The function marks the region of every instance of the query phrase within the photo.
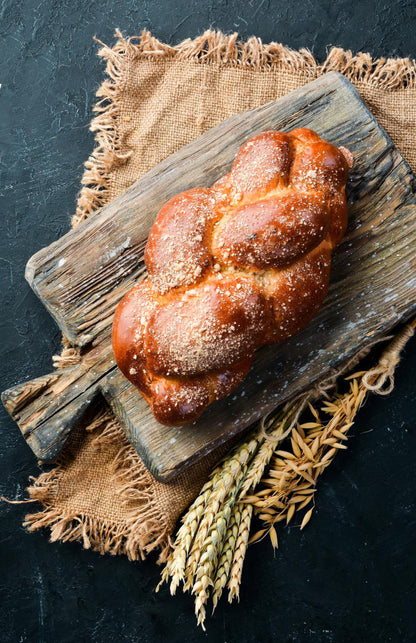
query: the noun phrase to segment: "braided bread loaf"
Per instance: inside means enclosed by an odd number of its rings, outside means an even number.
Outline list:
[[[227,395],[240,384],[249,372],[255,350],[263,345],[282,341],[300,331],[318,310],[326,293],[330,270],[331,252],[343,236],[347,221],[345,186],[352,157],[349,151],[327,143],[311,130],[299,129],[287,134],[275,131],[264,132],[247,141],[238,152],[230,173],[209,188],[196,188],[177,195],[162,207],[151,230],[145,252],[148,277],[130,290],[118,306],[113,323],[113,346],[116,362],[123,373],[140,391],[149,404],[156,419],[169,426],[195,421],[209,404]]]

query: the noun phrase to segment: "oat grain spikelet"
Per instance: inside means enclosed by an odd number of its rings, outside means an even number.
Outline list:
[[[303,512],[299,525],[302,530],[309,522],[313,513],[317,479],[331,463],[338,451],[346,448],[347,435],[354,422],[357,413],[371,391],[384,394],[392,389],[394,381],[394,370],[399,362],[401,350],[412,335],[416,324],[416,320],[401,331],[383,353],[376,366],[368,371],[357,372],[345,379],[350,385],[345,393],[328,393],[334,388],[336,377],[331,378],[273,413],[257,425],[250,438],[238,447],[218,465],[185,516],[178,532],[172,552],[162,573],[162,582],[171,580],[171,593],[175,592],[179,584],[183,583],[183,590],[191,590],[195,598],[195,611],[198,622],[205,630],[206,607],[210,594],[215,609],[225,587],[229,587],[228,600],[238,599],[244,559],[248,543],[258,541],[269,535],[273,549],[278,547],[277,523],[282,522],[288,524]],[[250,528],[253,511],[264,525],[249,539]],[[301,423],[301,417],[307,407],[313,419]],[[319,412],[311,403],[320,398],[324,398]]]

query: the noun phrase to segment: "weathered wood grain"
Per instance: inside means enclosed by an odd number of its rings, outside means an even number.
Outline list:
[[[84,356],[80,364],[54,372],[50,374],[19,385],[2,393],[2,400],[6,409],[18,424],[26,440],[39,460],[51,461],[60,453],[67,439],[86,411],[99,394],[101,380],[116,368],[110,350],[110,338],[108,332],[98,337],[96,343]]]
[[[17,421],[38,457],[47,459],[56,455],[81,414],[99,391],[103,393],[123,425],[130,440],[152,472],[160,479],[166,480],[242,430],[283,401],[335,369],[359,349],[387,331],[416,309],[416,201],[412,191],[413,178],[408,167],[389,139],[363,104],[351,84],[338,74],[331,73],[278,101],[236,116],[208,132],[155,168],[100,213],[33,257],[27,266],[27,278],[72,342],[84,347],[85,354],[80,366],[14,388],[3,395],[6,407]],[[169,198],[180,191],[198,185],[210,185],[228,170],[236,152],[245,139],[265,129],[289,130],[300,125],[310,127],[335,144],[348,147],[356,158],[348,185],[350,217],[346,238],[334,254],[330,289],[321,311],[306,329],[285,343],[258,351],[251,373],[235,393],[211,406],[193,426],[170,428],[158,424],[139,393],[114,366],[109,338],[113,312],[119,300],[144,273],[143,251],[148,233],[159,208]]]
[[[331,73],[309,85],[265,106],[232,117],[168,158],[149,172],[122,195],[103,209],[101,213],[86,221],[56,242],[34,255],[27,264],[26,276],[30,284],[54,317],[70,341],[82,347],[111,323],[115,306],[121,298],[144,273],[143,252],[147,237],[158,210],[173,195],[195,186],[209,186],[228,171],[238,149],[247,138],[267,129],[289,129],[309,124],[330,141],[351,146],[354,138],[364,137],[373,150],[380,144],[377,127],[369,120],[352,118],[355,111],[364,109],[361,100],[350,83],[338,74]]]

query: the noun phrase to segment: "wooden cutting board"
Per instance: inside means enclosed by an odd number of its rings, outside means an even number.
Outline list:
[[[385,333],[416,309],[415,251],[416,247],[416,201],[412,191],[412,173],[391,141],[362,102],[354,87],[342,76],[332,72],[277,101],[230,118],[162,162],[99,213],[29,259],[25,277],[70,341],[83,349],[82,363],[20,385],[3,393],[3,403],[18,425],[37,457],[45,461],[55,458],[83,414],[99,395],[105,395],[131,442],[155,476],[164,482],[246,428],[277,405],[324,376],[371,341]],[[233,394],[211,406],[194,425],[172,429],[158,424],[138,391],[124,378],[113,362],[110,338],[113,313],[119,300],[145,273],[143,253],[148,233],[159,209],[172,195],[195,186],[209,186],[229,170],[237,150],[246,139],[266,129],[289,130],[301,126],[309,127],[334,144],[348,147],[356,157],[348,185],[350,215],[347,236],[334,254],[330,289],[321,311],[303,332],[284,343],[259,350],[249,377]]]

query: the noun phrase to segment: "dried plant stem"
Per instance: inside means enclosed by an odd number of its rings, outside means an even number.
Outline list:
[[[195,596],[195,613],[197,617],[198,625],[201,624],[203,628],[206,614],[205,606],[209,596],[209,589],[213,584],[213,579],[217,565],[231,515],[232,510],[233,500],[230,499],[218,514],[214,524],[212,525],[206,538],[201,546],[201,553],[198,565],[196,569],[192,590],[192,592]]]
[[[311,519],[317,479],[330,464],[339,450],[346,448],[345,442],[356,415],[370,391],[384,394],[392,389],[394,382],[394,370],[399,362],[402,349],[414,332],[416,320],[401,331],[383,353],[375,367],[369,371],[356,373],[348,378],[349,386],[347,392],[328,394],[335,386],[336,377],[332,377],[267,417],[257,426],[252,435],[218,465],[185,516],[177,534],[173,548],[162,574],[162,582],[170,581],[170,590],[173,595],[181,582],[184,591],[190,590],[195,598],[195,612],[199,623],[205,630],[206,606],[211,593],[214,611],[226,585],[229,601],[238,598],[244,559],[248,543],[257,541],[268,535],[274,548],[278,546],[276,523],[283,522],[288,524],[305,509],[300,525],[302,530]],[[254,511],[264,525],[249,541],[250,526]],[[311,401],[324,397],[320,413],[312,406]],[[311,420],[300,424],[300,419],[307,407],[312,416]],[[280,446],[285,439],[284,449]]]
[[[185,516],[176,537],[172,552],[167,561],[162,573],[161,583],[166,582],[171,578],[170,590],[173,595],[179,584],[184,582],[184,590],[192,589],[203,546],[216,515],[230,496],[235,501],[236,492],[243,479],[249,463],[259,444],[255,438],[251,437],[235,449],[232,455],[227,457],[214,469],[209,480],[204,486]]]
[[[234,501],[243,479],[249,462],[258,447],[258,443],[254,438],[242,444],[230,459],[224,462],[218,473],[214,476],[212,490],[199,523],[198,528],[186,565],[184,591],[191,590],[203,548],[203,544],[208,534],[209,530],[222,506],[230,498]]]
[[[278,522],[285,521],[287,525],[299,510],[308,507],[302,524],[303,528],[311,516],[311,507],[307,506],[313,502],[317,478],[332,461],[338,450],[346,448],[343,442],[357,412],[364,400],[367,392],[363,384],[355,377],[350,384],[349,391],[343,395],[337,395],[324,403],[324,411],[330,415],[330,419],[325,425],[314,410],[315,420],[293,427],[290,440],[291,451],[277,450],[271,459],[267,476],[262,479],[262,489],[255,495],[246,497],[245,501],[251,503],[263,523],[263,527],[252,539],[253,543],[269,532],[273,543],[275,539],[274,525]]]
[[[309,506],[313,501],[317,479],[330,464],[339,450],[347,448],[345,442],[349,431],[359,410],[365,401],[370,391],[381,393],[392,390],[394,370],[400,360],[400,355],[408,339],[414,334],[415,322],[412,322],[399,333],[383,352],[376,366],[368,371],[358,372],[346,378],[350,386],[346,393],[334,395],[323,402],[322,409],[325,418],[330,418],[325,421],[309,403],[314,421],[301,424],[292,429],[290,451],[277,450],[271,458],[267,477],[262,478],[262,488],[252,497],[245,496],[245,501],[250,502],[263,523],[263,528],[252,537],[251,541],[256,542],[269,532],[273,545],[275,540],[274,524],[285,520],[287,525],[299,510],[307,508],[300,525],[302,530],[310,520],[314,508]]]
[[[260,447],[256,455],[251,464],[250,468],[242,486],[240,498],[243,498],[250,488],[255,488],[260,481],[267,466],[278,444],[284,440],[290,432],[308,402],[313,396],[313,392],[308,392],[285,406],[282,412],[270,417],[269,421],[262,421],[261,426],[263,435],[258,436],[260,441],[263,437]]]
[[[250,528],[253,509],[252,505],[247,504],[243,507],[238,537],[237,539],[231,567],[228,585],[229,592],[228,597],[228,601],[231,602],[235,598],[239,599],[239,591],[241,580],[243,565],[246,551],[249,539]]]
[[[230,489],[226,490],[220,488],[214,496],[205,511],[195,538],[194,543],[187,561],[185,572],[185,576],[186,580],[184,586],[185,591],[190,590],[197,577],[198,566],[209,541],[211,528],[216,529],[216,525],[217,517],[221,523],[219,528],[222,529],[223,524],[222,520],[224,511],[230,509],[235,500],[239,487],[244,476],[244,472],[240,472],[233,485]]]
[[[167,582],[169,577],[171,577],[170,591],[173,596],[178,586],[184,579],[184,575],[186,563],[186,559],[189,552],[210,494],[212,490],[212,478],[204,486],[194,502],[189,509],[177,534],[173,551],[169,560],[162,573],[162,582]]]
[[[219,561],[214,581],[212,598],[214,611],[222,594],[223,590],[227,583],[229,577],[235,549],[243,513],[245,506],[243,502],[236,502],[224,540],[222,552]]]

